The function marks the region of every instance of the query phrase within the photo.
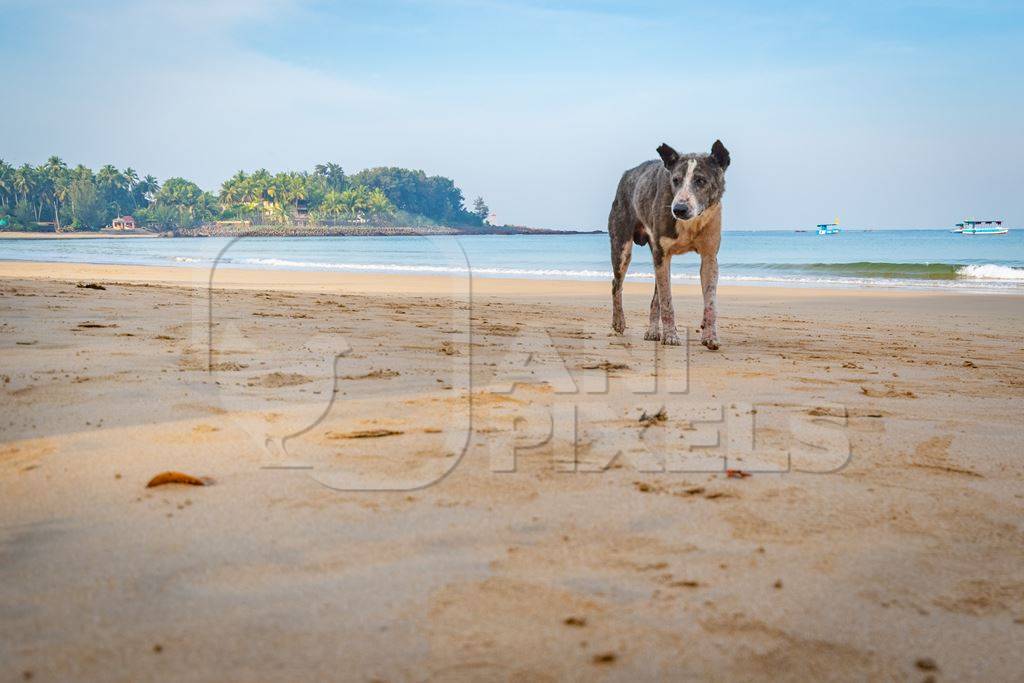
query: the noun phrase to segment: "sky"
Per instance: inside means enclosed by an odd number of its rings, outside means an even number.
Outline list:
[[[374,166],[404,166],[454,178],[468,200],[483,195],[500,222],[551,228],[604,229],[618,177],[667,142],[681,152],[707,151],[717,137],[732,152],[723,211],[725,229],[795,228],[838,219],[844,226],[872,228],[946,227],[966,217],[1000,219],[1024,228],[1024,3],[1014,1],[762,2],[467,0],[177,0],[92,1],[0,0],[0,88],[0,157],[11,163],[40,163],[52,154],[97,168],[107,162],[164,178],[184,175],[212,192],[237,169],[301,170],[332,160],[351,172]]]

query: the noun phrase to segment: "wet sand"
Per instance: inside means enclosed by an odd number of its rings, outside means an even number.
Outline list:
[[[1024,667],[1024,471],[1021,408],[1024,395],[1024,297],[1005,295],[721,287],[720,352],[703,350],[691,325],[688,346],[667,349],[642,340],[651,285],[627,284],[627,335],[611,335],[608,283],[445,278],[223,270],[214,275],[187,269],[0,263],[0,388],[5,400],[0,422],[0,671],[5,679],[62,680],[617,680],[706,678],[716,680],[1013,680]],[[675,288],[677,320],[695,323],[701,309],[696,286]],[[169,469],[211,479],[212,485],[145,487],[153,476]]]

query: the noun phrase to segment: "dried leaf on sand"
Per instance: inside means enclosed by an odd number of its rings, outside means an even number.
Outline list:
[[[598,370],[602,369],[607,371],[614,370],[626,370],[630,368],[629,364],[617,362],[613,362],[605,360],[597,363],[586,364],[582,366],[583,369],[594,370]]]
[[[348,439],[377,438],[401,434],[404,432],[387,429],[372,429],[370,430],[360,430],[349,432],[330,432],[326,435],[328,439]]]
[[[399,372],[389,369],[376,369],[367,373],[359,375],[347,375],[339,377],[339,379],[347,380],[368,379],[384,379],[399,376]]]
[[[165,471],[153,477],[147,484],[147,488],[170,484],[181,484],[195,486],[206,486],[212,484],[212,479],[206,478],[200,478],[184,473],[176,471]]]
[[[649,426],[654,424],[666,422],[667,420],[667,412],[665,407],[661,407],[657,413],[649,414],[645,411],[639,419],[640,423],[646,426]]]

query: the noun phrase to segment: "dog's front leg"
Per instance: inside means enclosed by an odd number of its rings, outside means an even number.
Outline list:
[[[671,256],[667,254],[655,255],[655,277],[659,301],[661,324],[661,342],[666,345],[681,345],[675,323],[671,289],[670,272],[670,262]]]
[[[719,346],[717,331],[717,288],[719,273],[717,254],[702,255],[700,271],[704,305],[703,314],[703,320],[701,326],[701,343],[711,350],[717,350]]]
[[[649,325],[644,338],[647,340],[659,341],[661,337],[660,330],[660,303],[657,282],[656,283],[650,306]]]

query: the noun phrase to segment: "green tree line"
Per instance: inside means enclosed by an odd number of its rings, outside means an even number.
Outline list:
[[[99,230],[121,215],[133,215],[138,225],[164,230],[194,227],[217,220],[246,220],[256,225],[269,224],[281,225],[301,221],[317,223],[401,223],[464,226],[482,225],[488,209],[480,197],[468,211],[462,192],[451,179],[397,167],[371,168],[350,176],[336,163],[318,164],[312,171],[271,173],[264,168],[251,172],[240,171],[223,182],[216,196],[184,178],[173,177],[161,184],[151,175],[141,176],[132,168],[120,170],[109,164],[94,172],[81,164],[73,168],[55,155],[42,164],[14,166],[0,159],[0,229],[34,229],[48,222],[57,230]]]

